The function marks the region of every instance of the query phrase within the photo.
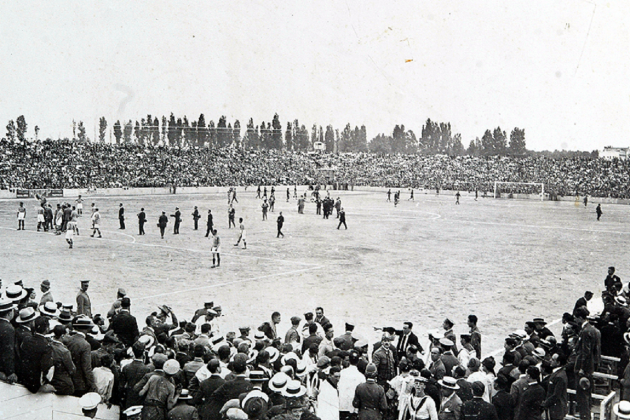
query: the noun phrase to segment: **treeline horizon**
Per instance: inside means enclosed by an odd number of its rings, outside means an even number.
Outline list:
[[[310,130],[296,119],[283,125],[277,112],[269,122],[262,121],[258,126],[251,117],[241,134],[241,121],[228,122],[226,116],[221,116],[216,124],[211,119],[207,124],[203,113],[191,123],[186,116],[177,119],[172,112],[169,118],[149,115],[139,120],[116,121],[110,129],[110,138],[107,142],[108,123],[105,117],[99,118],[98,131],[98,143],[131,144],[156,147],[163,146],[186,148],[215,148],[230,147],[259,150],[286,150],[308,152],[319,148],[327,153],[364,152],[379,154],[410,154],[462,156],[542,156],[555,158],[576,157],[598,158],[599,150],[587,151],[557,150],[532,151],[526,148],[525,130],[514,126],[509,135],[499,127],[486,130],[482,136],[469,141],[465,148],[460,132],[453,134],[450,122],[436,122],[428,118],[423,126],[419,137],[411,130],[406,130],[403,124],[395,125],[391,134],[380,133],[368,141],[366,125],[352,127],[349,122],[341,131],[330,125],[324,126],[313,124]],[[23,114],[14,121],[10,120],[6,127],[5,140],[24,142],[28,140],[26,136],[28,126]],[[83,121],[73,122],[73,141],[89,141]],[[39,127],[34,126],[35,141],[38,141]]]

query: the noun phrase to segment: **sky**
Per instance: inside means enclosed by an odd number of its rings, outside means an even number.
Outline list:
[[[630,0],[602,1],[569,0],[399,1],[336,0],[305,1],[245,0],[230,2],[208,1],[63,1],[1,2],[0,7],[0,119],[2,137],[8,121],[24,114],[29,127],[28,137],[34,137],[33,126],[40,126],[39,138],[72,137],[72,121],[83,121],[92,139],[101,116],[106,117],[110,129],[115,120],[139,120],[147,115],[187,115],[192,122],[203,112],[207,122],[226,114],[228,122],[269,122],[277,112],[283,125],[297,119],[309,129],[314,124],[342,129],[347,124],[367,127],[368,140],[380,133],[390,134],[397,123],[419,135],[426,119],[452,123],[453,133],[461,133],[464,145],[498,125],[509,134],[514,127],[525,128],[528,149],[594,150],[609,145],[630,147],[630,32],[629,28]]]

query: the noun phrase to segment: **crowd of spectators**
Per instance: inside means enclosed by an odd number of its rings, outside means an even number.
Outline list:
[[[0,381],[23,383],[31,392],[53,392],[64,395],[89,396],[86,400],[120,405],[126,414],[141,413],[143,419],[225,419],[326,420],[370,419],[491,420],[540,420],[544,410],[548,420],[563,420],[569,409],[567,389],[577,389],[577,407],[581,419],[590,419],[590,396],[602,354],[621,358],[617,372],[622,378],[621,399],[629,399],[630,374],[626,368],[630,343],[628,302],[630,292],[610,267],[601,301],[588,292],[577,301],[571,313],[564,313],[562,334],[556,337],[541,318],[535,318],[505,338],[505,350],[497,362],[482,346],[482,336],[476,315],[467,316],[468,333],[457,336],[453,333],[454,321],[445,318],[441,331],[430,333],[426,352],[413,332],[413,323],[405,322],[400,330],[392,326],[374,327],[383,336],[374,344],[354,335],[354,325],[346,323],[339,335],[321,308],[291,318],[291,328],[286,332],[278,330],[282,314],[274,311],[269,320],[239,327],[239,332],[222,330],[223,309],[210,300],[199,309],[190,308],[190,321],[180,320],[166,304],[143,319],[132,310],[132,300],[121,288],[106,316],[93,315],[88,292],[89,281],[82,281],[75,305],[53,301],[51,281],[41,282],[42,298],[38,301],[33,289],[25,288],[21,281],[3,288],[0,303]]]
[[[148,147],[132,144],[118,145],[58,140],[48,140],[22,144],[1,140],[0,145],[0,188],[100,188],[123,187],[208,186],[315,184],[323,183],[326,169],[333,169],[335,178],[341,183],[362,186],[480,191],[493,192],[494,181],[544,183],[546,192],[556,195],[588,195],[596,197],[630,198],[630,160],[587,158],[506,157],[492,156],[486,157],[431,155],[381,155],[362,153],[320,154],[272,150],[246,150],[233,148],[211,149],[160,147]]]

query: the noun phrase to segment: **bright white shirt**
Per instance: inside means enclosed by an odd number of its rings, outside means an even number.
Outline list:
[[[356,386],[367,381],[365,377],[362,373],[360,373],[356,366],[350,366],[340,371],[340,379],[338,384],[339,398],[339,410],[353,413],[357,412],[352,403],[355,395]]]
[[[317,399],[317,406],[316,415],[322,420],[339,420],[339,398],[338,391],[327,380],[323,380],[320,382],[319,393]]]
[[[110,369],[105,367],[100,367],[93,369],[93,375],[96,388],[98,394],[102,397],[103,401],[107,401],[111,398],[113,389],[114,381],[114,376]]]
[[[466,380],[472,384],[473,382],[478,381],[484,384],[484,392],[482,398],[485,401],[490,403],[490,395],[488,387],[488,377],[486,373],[478,371],[471,374]]]

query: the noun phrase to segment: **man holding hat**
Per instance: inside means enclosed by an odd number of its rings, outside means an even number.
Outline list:
[[[96,390],[92,369],[91,356],[91,348],[86,338],[87,333],[95,326],[90,319],[86,317],[78,317],[73,323],[74,333],[66,340],[66,345],[71,354],[73,362],[76,368],[75,374],[73,376],[73,381],[75,388],[74,396],[81,396],[87,392]]]
[[[16,366],[15,330],[11,322],[14,315],[14,306],[11,300],[0,299],[0,380],[6,381],[11,384],[17,381]]]
[[[120,310],[121,306],[121,301],[126,295],[126,291],[122,288],[118,288],[117,292],[117,296],[111,307],[107,313],[107,318],[110,319]]]
[[[50,290],[51,289],[51,285],[50,281],[46,279],[47,280],[43,280],[40,286],[40,289],[42,293],[42,296],[40,300],[39,306],[43,306],[46,302],[54,302],[54,300]]]
[[[199,414],[196,407],[192,403],[192,397],[190,394],[188,389],[182,389],[177,401],[176,405],[168,412],[168,420],[199,420]]]
[[[367,379],[366,382],[359,384],[356,388],[353,402],[353,406],[358,409],[358,420],[382,420],[383,416],[388,411],[388,406],[384,390],[382,386],[376,383],[376,379],[378,375],[377,367],[371,363],[366,368],[365,375]]]
[[[91,305],[90,299],[87,292],[89,285],[89,280],[81,280],[81,286],[76,298],[77,306],[77,315],[85,315],[89,318],[93,317],[92,316]]]

